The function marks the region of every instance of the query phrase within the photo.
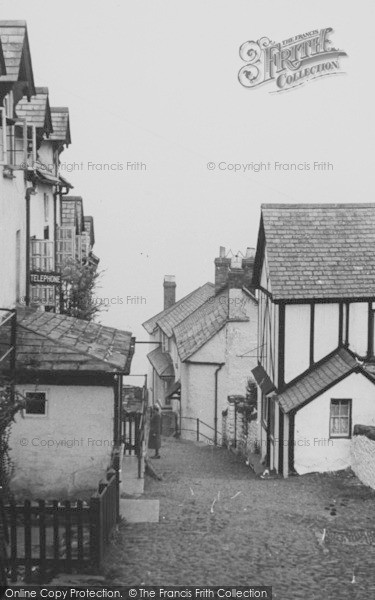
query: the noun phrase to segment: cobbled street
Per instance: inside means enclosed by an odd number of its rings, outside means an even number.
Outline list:
[[[163,477],[162,481],[147,477],[144,498],[160,499],[160,522],[156,524],[134,524],[122,523],[109,552],[106,565],[106,579],[114,584],[156,586],[272,585],[274,598],[285,600],[306,598],[312,600],[375,599],[375,492],[364,486],[350,473],[323,475],[314,474],[287,479],[261,479],[235,455],[222,448],[169,438],[163,440],[160,460],[152,462],[155,468]]]

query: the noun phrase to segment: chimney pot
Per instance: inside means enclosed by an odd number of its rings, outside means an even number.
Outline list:
[[[219,257],[221,258],[225,258],[225,254],[226,252],[225,247],[221,246],[220,245],[219,252]]]

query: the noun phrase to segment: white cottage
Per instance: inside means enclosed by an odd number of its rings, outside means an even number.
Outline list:
[[[199,437],[208,441],[221,443],[221,432],[222,411],[227,408],[228,396],[245,394],[247,382],[256,363],[257,329],[257,301],[252,291],[251,284],[254,260],[254,250],[248,249],[246,256],[225,256],[225,249],[221,248],[220,256],[215,259],[215,285],[207,283],[176,303],[173,296],[169,306],[171,287],[170,275],[164,284],[165,294],[165,310],[146,322],[144,326],[151,335],[151,340],[158,346],[148,355],[152,368],[151,384],[154,400],[161,400],[167,407],[175,397],[174,406],[177,413],[182,437],[197,439],[197,419],[199,419]]]
[[[286,476],[292,472],[302,473],[337,470],[350,466],[350,446],[354,423],[375,425],[375,388],[370,365],[374,362],[375,260],[375,204],[299,204],[295,205],[263,205],[254,270],[254,283],[259,290],[258,365],[253,371],[260,390],[260,433],[262,456],[269,467]]]
[[[63,315],[25,309],[17,311],[16,390],[22,394],[26,402],[23,414],[17,414],[12,428],[9,442],[14,470],[11,486],[16,496],[49,499],[53,498],[86,497],[94,490],[110,465],[113,449],[120,446],[120,424],[122,375],[129,375],[135,340],[130,333]]]

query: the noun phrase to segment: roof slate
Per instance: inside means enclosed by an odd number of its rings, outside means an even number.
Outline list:
[[[16,361],[17,369],[54,371],[75,370],[85,371],[120,372],[129,373],[131,361],[134,351],[134,340],[131,333],[100,325],[64,315],[44,312],[28,309],[18,309],[17,314],[17,354]]]
[[[33,125],[42,130],[48,135],[52,132],[52,123],[48,95],[48,88],[44,87],[36,88],[36,95],[31,98],[29,102],[25,95],[18,103],[16,107],[16,113],[19,118],[27,118],[28,124]]]
[[[364,372],[360,364],[353,355],[343,348],[339,348],[336,352],[332,354],[322,361],[313,369],[287,387],[285,391],[278,395],[277,397],[285,413],[287,413],[300,407],[306,402],[318,396],[341,379],[355,371]]]
[[[228,292],[226,289],[224,292],[210,298],[201,306],[192,313],[174,328],[174,332],[178,351],[181,361],[187,360],[191,356],[217,333],[221,330],[228,320],[229,301],[228,303]]]
[[[142,324],[148,333],[152,334],[156,327],[160,327],[168,337],[172,337],[174,327],[205,302],[206,300],[214,295],[214,285],[211,283],[206,283],[181,299],[169,308],[159,313]]]
[[[262,205],[261,226],[264,230],[272,293],[275,300],[326,298],[338,298],[369,297],[375,295],[375,203],[364,204],[310,204],[280,205],[266,204]],[[258,246],[255,274],[256,283],[259,285],[261,253]]]
[[[70,128],[69,113],[69,109],[66,107],[51,107],[51,113],[53,132],[50,136],[51,141],[52,140],[65,142],[68,146],[71,142]]]
[[[1,77],[1,81],[7,81],[14,82],[18,81],[24,44],[26,39],[26,23],[22,22],[0,21],[0,39],[3,51],[6,69],[6,74]]]

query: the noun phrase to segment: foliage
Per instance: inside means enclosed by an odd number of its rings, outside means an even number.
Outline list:
[[[79,261],[70,259],[66,261],[61,270],[62,282],[62,293],[61,312],[70,316],[79,318],[88,321],[93,320],[98,313],[103,309],[103,304],[98,299],[95,294],[97,288],[98,280],[103,272],[97,272],[96,267],[87,263],[83,264]]]
[[[257,387],[255,381],[249,377],[247,384],[246,391],[246,409],[247,417],[248,421],[257,420]]]
[[[11,425],[14,420],[15,414],[23,408],[24,404],[23,397],[17,393],[13,394],[11,386],[5,385],[0,387],[0,486],[2,486],[6,494],[9,493],[9,481],[12,474],[12,466],[9,454],[9,438]]]

